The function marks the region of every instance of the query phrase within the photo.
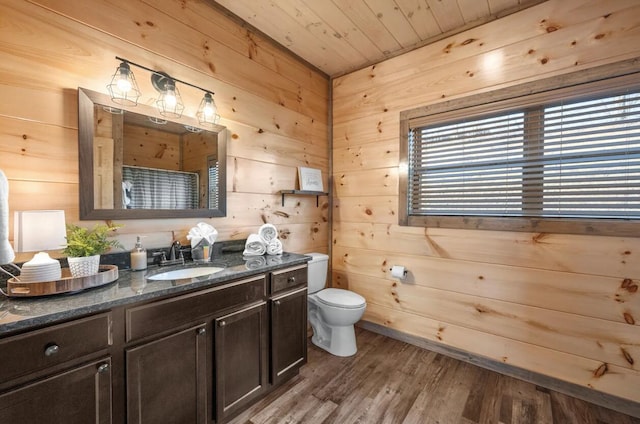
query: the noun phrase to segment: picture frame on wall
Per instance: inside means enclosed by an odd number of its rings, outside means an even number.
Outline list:
[[[320,169],[311,168],[307,167],[298,167],[298,174],[299,184],[300,190],[307,191],[316,191],[323,192],[323,183],[321,171]]]

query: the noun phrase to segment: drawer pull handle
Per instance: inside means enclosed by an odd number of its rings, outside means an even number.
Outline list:
[[[204,328],[200,328],[197,330],[197,334],[200,335],[204,335],[206,333],[206,329]]]
[[[288,283],[293,284],[294,284],[296,280],[294,276],[292,276],[288,278]]]
[[[98,366],[98,373],[104,373],[108,371],[110,366],[109,365],[108,363],[104,363]]]
[[[219,327],[223,327],[226,326],[226,322],[223,320],[218,323]]]
[[[51,344],[47,346],[44,351],[44,355],[48,357],[52,356],[58,353],[60,349],[60,347],[56,344]]]
[[[281,305],[281,301],[279,300],[275,300],[274,303],[276,306],[280,306]]]

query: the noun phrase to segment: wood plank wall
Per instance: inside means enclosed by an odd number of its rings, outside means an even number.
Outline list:
[[[301,253],[311,251],[327,252],[329,243],[328,198],[321,199],[320,208],[312,197],[287,197],[283,207],[278,190],[295,188],[298,166],[310,166],[322,169],[327,185],[329,164],[328,115],[329,78],[215,10],[203,0],[96,0],[88,1],[46,0],[5,0],[0,5],[0,166],[9,179],[9,211],[32,209],[65,209],[68,222],[79,223],[77,137],[77,87],[83,87],[106,93],[106,86],[119,63],[116,55],[215,92],[222,124],[228,127],[228,206],[226,218],[207,219],[219,232],[219,240],[243,239],[266,221],[279,227],[285,250]],[[147,247],[165,247],[175,238],[185,243],[188,230],[202,219],[174,219],[170,220],[130,220],[117,222],[124,225],[118,236],[127,248],[132,248],[137,234],[144,235]],[[179,88],[186,105],[185,114],[194,116],[203,93],[184,85]],[[149,81],[149,72],[133,68],[143,93],[142,103],[150,104],[156,95]],[[27,260],[33,254],[21,254],[18,259]]]
[[[640,238],[628,238],[402,227],[398,226],[398,155],[399,115],[401,111],[474,94],[640,56],[640,2],[622,1],[551,0],[534,7],[334,80],[333,85],[333,146],[334,216],[332,241],[333,283],[364,295],[368,304],[364,319],[407,334],[635,402],[640,402],[640,294],[636,292],[640,281]],[[405,283],[390,277],[391,265],[407,266],[410,275]]]

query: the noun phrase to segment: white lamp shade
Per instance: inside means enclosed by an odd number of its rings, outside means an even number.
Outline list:
[[[14,215],[14,247],[16,252],[27,252],[51,250],[58,250],[63,248],[66,244],[66,236],[65,215],[63,210],[33,210],[31,211],[16,211]]]

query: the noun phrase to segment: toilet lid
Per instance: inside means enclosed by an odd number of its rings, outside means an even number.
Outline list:
[[[327,288],[317,293],[317,298],[323,303],[332,306],[346,308],[358,308],[363,306],[366,302],[364,298],[356,293],[347,290],[331,288]]]

